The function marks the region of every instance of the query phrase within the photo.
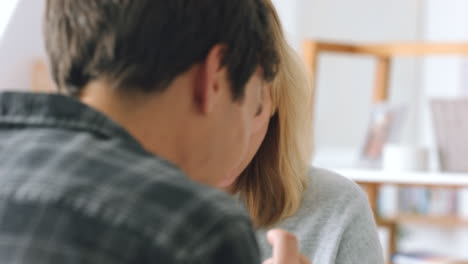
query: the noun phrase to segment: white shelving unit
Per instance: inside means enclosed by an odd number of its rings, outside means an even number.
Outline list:
[[[389,184],[419,186],[449,187],[461,188],[465,187],[468,188],[468,174],[445,173],[439,172],[410,172],[388,171],[375,170],[357,169],[336,169],[335,171],[344,176],[354,181],[361,183],[368,183]]]
[[[313,92],[316,92],[318,71],[320,62],[319,58],[322,53],[344,54],[359,57],[369,57],[375,59],[374,86],[372,100],[374,104],[387,103],[389,98],[390,74],[395,58],[422,57],[441,55],[446,56],[468,56],[468,42],[436,43],[425,42],[417,43],[394,43],[372,44],[339,43],[316,41],[304,41],[303,50],[303,56],[310,71]],[[339,169],[339,173],[359,183],[367,192],[371,206],[374,211],[377,223],[381,226],[390,229],[390,244],[389,257],[396,253],[397,245],[396,235],[398,225],[408,223],[441,226],[468,226],[468,220],[458,215],[443,215],[439,216],[398,214],[390,218],[380,217],[377,213],[377,202],[382,185],[390,184],[401,186],[421,186],[429,188],[452,188],[464,192],[468,187],[468,175],[460,174],[392,172],[349,169]],[[332,161],[338,159],[337,155],[332,155]],[[316,93],[312,99],[316,103]],[[324,167],[333,168],[328,166]]]

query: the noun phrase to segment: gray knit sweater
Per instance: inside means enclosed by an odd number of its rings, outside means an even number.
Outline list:
[[[310,169],[310,182],[308,188],[304,194],[302,204],[298,212],[293,216],[276,225],[275,228],[282,228],[295,234],[298,238],[302,253],[309,257],[313,264],[384,264],[382,252],[378,237],[376,225],[366,196],[359,186],[344,177],[328,171],[319,169]],[[257,235],[264,260],[271,257],[271,248],[266,241],[265,230],[258,230]]]

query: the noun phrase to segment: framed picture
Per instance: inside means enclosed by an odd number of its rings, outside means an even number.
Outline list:
[[[400,133],[402,129],[403,118],[406,111],[405,106],[390,106],[386,104],[379,104],[374,106],[373,107],[371,113],[366,137],[362,148],[358,166],[363,167],[380,168],[384,146],[389,143],[394,143],[399,141]]]

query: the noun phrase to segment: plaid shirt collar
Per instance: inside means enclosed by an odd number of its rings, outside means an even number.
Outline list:
[[[114,122],[103,114],[97,111],[73,98],[57,94],[33,93],[11,92],[0,93],[0,126],[18,126],[22,127],[26,126],[37,127],[56,127],[92,133],[102,137],[111,138],[119,138],[127,143],[143,150],[142,146],[122,127]]]

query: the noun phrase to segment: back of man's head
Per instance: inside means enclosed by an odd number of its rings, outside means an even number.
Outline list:
[[[47,49],[49,56],[54,80],[62,90],[71,95],[79,96],[85,86],[93,80],[105,80],[115,88],[127,92],[163,92],[176,77],[188,70],[193,65],[204,60],[211,48],[218,43],[225,47],[223,61],[227,69],[234,99],[242,98],[245,85],[257,67],[261,68],[266,80],[273,78],[278,60],[273,45],[268,18],[268,11],[262,0],[106,0],[102,1],[90,0],[48,0],[44,28]]]

